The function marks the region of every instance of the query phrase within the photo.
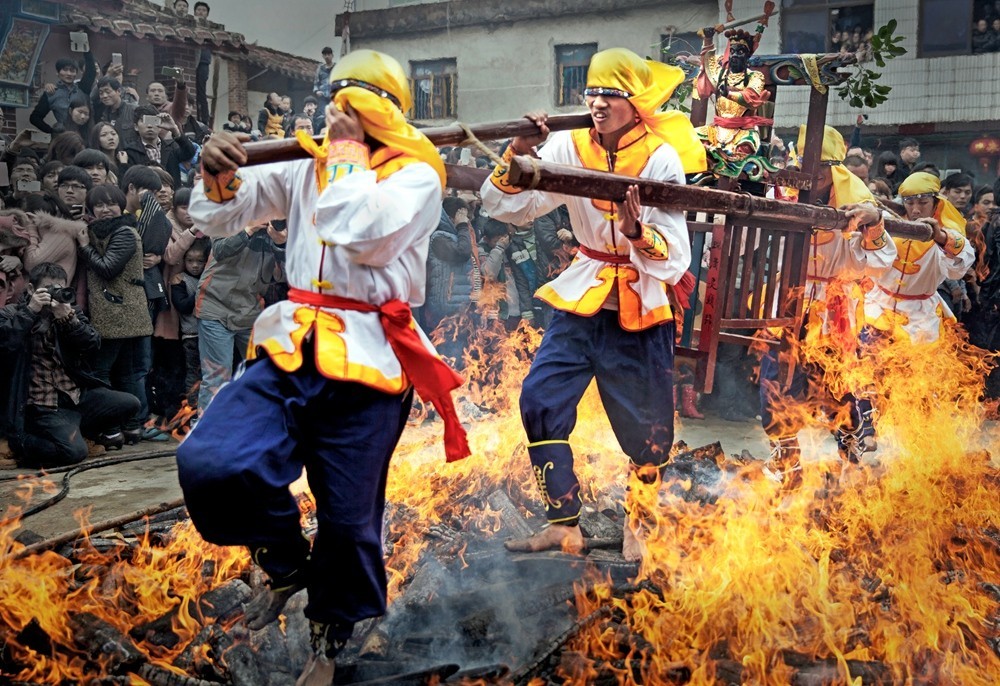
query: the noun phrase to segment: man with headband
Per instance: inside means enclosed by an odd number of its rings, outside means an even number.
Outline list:
[[[385,485],[389,461],[407,419],[413,388],[436,408],[445,422],[445,447],[449,462],[470,452],[449,395],[462,379],[443,363],[411,317],[409,307],[422,304],[429,237],[440,218],[445,169],[433,144],[403,119],[412,102],[407,77],[396,60],[377,52],[359,49],[340,61],[331,73],[331,101],[326,110],[327,135],[321,146],[304,134],[298,140],[316,158],[243,169],[245,136],[217,133],[202,151],[204,185],[193,192],[189,212],[205,233],[216,236],[235,234],[266,219],[287,218],[287,262],[289,298],[266,309],[255,323],[251,348],[261,355],[219,393],[178,451],[179,478],[193,522],[206,540],[220,545],[245,545],[270,578],[270,589],[246,606],[248,626],[257,630],[277,618],[290,595],[306,587],[313,652],[298,684],[331,684],[335,658],[358,621],[385,612],[386,580],[381,548]],[[316,501],[318,529],[312,547],[301,532],[299,509],[288,487],[304,470]]]
[[[843,209],[852,220],[850,231],[816,229],[811,236],[805,294],[803,336],[811,341],[837,348],[843,356],[856,356],[863,316],[860,311],[864,298],[859,281],[866,276],[876,278],[890,267],[896,254],[895,246],[884,229],[883,216],[866,184],[842,165],[847,150],[842,134],[827,125],[824,130],[819,173],[811,195],[813,203]],[[873,434],[871,402],[866,398],[836,392],[816,382],[822,371],[810,368],[799,360],[790,384],[783,388],[780,382],[777,349],[769,346],[760,367],[760,397],[762,425],[772,444],[768,471],[776,479],[791,485],[799,482],[800,458],[798,435],[805,418],[802,411],[783,412],[778,408],[790,399],[797,402],[810,398],[819,400],[845,419],[835,430],[840,456],[850,462],[858,462],[863,451],[875,448],[867,439]],[[806,128],[801,126],[796,150],[804,151]]]
[[[550,525],[534,536],[506,543],[510,550],[582,549],[584,540],[578,525],[581,500],[568,438],[576,422],[576,406],[594,377],[619,444],[645,483],[653,483],[668,459],[673,440],[672,376],[676,314],[668,294],[686,273],[692,254],[683,212],[640,206],[638,187],[632,186],[620,204],[512,188],[508,183],[506,167],[498,167],[482,188],[483,208],[494,218],[521,226],[565,203],[581,250],[569,268],[535,294],[556,310],[521,390],[520,408],[528,440],[528,451]],[[683,184],[685,174],[705,170],[705,152],[688,119],[677,111],[659,112],[684,77],[681,69],[645,59],[623,48],[595,53],[589,66],[585,94],[594,127],[554,134],[538,154],[546,161]],[[540,134],[513,138],[503,158],[508,163],[515,154],[534,154],[534,147],[548,137],[544,112],[525,115],[539,126]],[[641,557],[641,543],[627,522],[624,551],[631,561]]]
[[[930,343],[938,340],[944,321],[956,319],[936,290],[944,279],[961,279],[975,259],[973,247],[965,236],[965,220],[960,211],[940,194],[941,184],[938,176],[924,172],[917,172],[907,177],[898,189],[909,220],[927,223],[933,228],[932,240],[919,241],[896,238],[897,256],[890,269],[879,280],[866,302],[866,318],[877,330],[918,343]]]

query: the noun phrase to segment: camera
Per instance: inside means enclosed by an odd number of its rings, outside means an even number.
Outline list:
[[[65,288],[51,289],[49,293],[53,301],[66,304],[72,304],[75,298],[75,289],[68,287],[63,287]]]

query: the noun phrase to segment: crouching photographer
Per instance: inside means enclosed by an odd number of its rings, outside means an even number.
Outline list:
[[[85,371],[85,358],[100,347],[100,337],[81,310],[74,305],[74,289],[68,288],[66,271],[55,263],[45,262],[33,267],[28,276],[29,284],[19,302],[0,309],[0,367],[11,381],[6,393],[0,396],[0,422],[20,467],[47,468],[76,464],[87,456],[86,436],[110,448],[120,448],[123,440],[120,430],[116,436],[102,433],[119,425],[138,410],[139,401],[130,394],[111,390]]]

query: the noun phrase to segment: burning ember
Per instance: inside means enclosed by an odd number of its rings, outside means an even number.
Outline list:
[[[593,388],[584,399],[572,439],[586,507],[581,521],[590,549],[579,558],[559,553],[511,555],[499,543],[508,536],[528,534],[544,521],[525,452],[516,399],[538,336],[528,328],[509,334],[481,323],[468,349],[464,398],[482,411],[469,433],[475,456],[450,466],[444,463],[437,424],[417,415],[403,438],[390,474],[385,535],[391,606],[385,619],[360,624],[338,670],[337,682],[508,684],[996,684],[1000,677],[1000,477],[990,455],[998,439],[984,433],[979,395],[988,361],[952,330],[933,346],[915,347],[877,341],[860,358],[821,348],[801,350],[804,359],[823,362],[832,389],[866,389],[879,409],[877,465],[845,466],[819,431],[805,433],[803,484],[792,490],[765,478],[760,460],[728,458],[716,445],[692,451],[680,444],[660,488],[627,483],[627,468]],[[150,524],[80,541],[59,550],[19,557],[14,522],[0,532],[1,675],[30,683],[285,684],[304,658],[305,634],[301,597],[294,598],[282,623],[251,635],[242,624],[240,606],[260,581],[241,551],[206,545],[183,518],[177,523],[152,520]],[[628,564],[620,556],[623,494],[630,484],[638,506],[630,513],[646,532],[642,563]],[[784,408],[823,426],[823,405],[809,402]],[[311,503],[303,496],[303,516],[309,518]]]

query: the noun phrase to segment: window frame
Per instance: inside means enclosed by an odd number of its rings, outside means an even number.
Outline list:
[[[556,107],[567,107],[582,106],[582,102],[573,103],[564,101],[564,68],[572,68],[576,69],[583,68],[583,82],[581,92],[586,86],[586,70],[589,66],[591,57],[598,51],[598,43],[594,42],[576,43],[558,44],[554,46],[555,80],[555,89],[554,98]],[[563,64],[562,58],[563,54],[583,49],[591,49],[585,61],[576,60],[575,62]]]
[[[781,3],[780,14],[780,44],[782,53],[787,52],[785,31],[787,24],[784,20],[785,16],[814,12],[820,10],[826,10],[826,26],[824,34],[825,52],[832,52],[831,36],[833,25],[831,21],[831,10],[856,7],[871,6],[873,15],[873,30],[875,29],[874,12],[876,0],[785,0]]]
[[[437,58],[422,60],[411,60],[409,78],[413,104],[407,115],[411,119],[426,121],[427,120],[456,119],[458,115],[458,73],[457,58]],[[426,97],[428,110],[421,110],[421,90],[417,83],[430,79],[430,90]],[[435,88],[439,84],[445,88],[445,94],[442,102],[443,108],[439,113],[434,106]],[[425,74],[417,75],[419,69],[426,70]]]
[[[925,51],[924,44],[923,29],[926,24],[925,17],[925,7],[928,0],[919,0],[917,12],[916,51],[916,57],[922,59],[933,59],[943,57],[948,57],[972,55],[972,25],[975,20],[975,0],[966,0],[969,13],[969,19],[966,23],[967,36],[964,50],[944,52],[940,51],[929,54]],[[948,4],[953,7],[962,0],[950,0]]]

